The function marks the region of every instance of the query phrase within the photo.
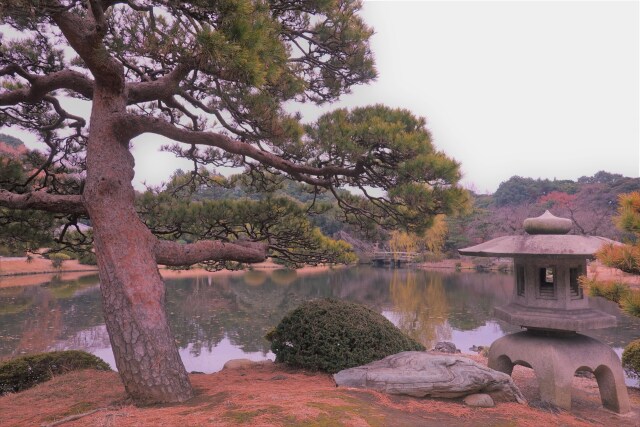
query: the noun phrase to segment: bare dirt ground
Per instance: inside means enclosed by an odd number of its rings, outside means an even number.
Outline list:
[[[78,414],[97,411],[77,419],[64,422],[63,426],[240,426],[398,426],[522,426],[527,427],[550,426],[640,426],[640,390],[629,389],[633,412],[622,417],[601,407],[595,379],[574,378],[573,408],[571,412],[534,407],[539,400],[537,385],[531,370],[521,367],[514,369],[514,379],[531,405],[499,402],[495,408],[469,408],[459,400],[421,399],[388,395],[372,391],[336,387],[330,375],[289,369],[279,364],[256,364],[246,368],[225,370],[212,374],[191,374],[191,380],[197,392],[196,398],[182,404],[137,408],[128,401],[117,374],[93,371],[83,371],[66,374],[24,392],[0,397],[0,426],[32,426],[47,425]],[[487,359],[472,355],[478,361]]]

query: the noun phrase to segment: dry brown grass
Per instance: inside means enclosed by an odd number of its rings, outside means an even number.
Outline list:
[[[190,375],[198,396],[183,404],[138,408],[129,403],[116,373],[81,371],[62,376],[22,393],[0,397],[0,426],[32,426],[54,421],[78,413],[83,413],[99,408],[106,408],[64,426],[198,426],[205,425],[228,426],[248,425],[255,426],[405,426],[428,425],[457,426],[582,426],[597,425],[636,426],[640,407],[640,392],[631,390],[633,414],[622,417],[602,409],[595,380],[580,378],[574,379],[574,413],[562,411],[558,414],[514,403],[501,403],[493,408],[468,408],[458,400],[419,399],[386,395],[378,392],[345,388],[337,388],[329,375],[288,369],[278,365],[264,364],[207,375]],[[531,370],[516,366],[514,379],[528,399],[536,400],[537,386]],[[474,355],[475,360],[487,360]]]

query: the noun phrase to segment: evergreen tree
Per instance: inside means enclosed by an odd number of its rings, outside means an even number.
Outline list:
[[[193,391],[169,329],[164,308],[164,286],[156,264],[182,266],[202,262],[260,262],[268,256],[272,243],[264,233],[249,233],[244,241],[230,232],[223,238],[202,228],[193,228],[193,243],[166,240],[152,222],[153,209],[139,214],[131,181],[134,175],[130,140],[147,132],[176,141],[165,149],[197,165],[242,167],[254,188],[268,189],[274,176],[302,182],[318,191],[335,195],[347,221],[420,232],[430,225],[434,215],[452,213],[465,197],[458,185],[458,164],[434,148],[424,122],[406,111],[379,106],[330,112],[309,126],[302,126],[297,115],[284,112],[284,102],[330,103],[355,85],[370,82],[376,75],[368,41],[373,31],[358,17],[360,2],[352,0],[267,1],[231,0],[6,0],[0,3],[0,22],[18,32],[18,37],[4,36],[0,48],[0,124],[30,131],[41,140],[45,154],[25,179],[0,189],[0,206],[10,210],[38,210],[64,217],[71,224],[83,218],[90,218],[100,278],[104,315],[119,373],[127,391],[136,403],[177,402],[193,397]],[[87,101],[91,108],[89,119],[69,113],[60,100],[67,96]],[[239,203],[211,215],[242,215],[245,207]],[[195,168],[188,188],[209,180]],[[361,189],[363,198],[337,191],[345,185]],[[278,239],[287,239],[283,226],[303,226],[298,222],[279,224]],[[304,251],[295,250],[296,261],[303,261]],[[276,247],[286,253],[290,246],[281,244]]]

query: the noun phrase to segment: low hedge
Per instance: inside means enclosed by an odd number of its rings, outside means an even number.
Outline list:
[[[285,316],[275,329],[268,334],[267,338],[271,343],[271,350],[276,354],[276,362],[282,362],[296,367],[333,373],[352,367],[363,365],[403,351],[425,351],[424,346],[406,335],[382,315],[358,304],[332,299],[323,299],[306,302]]]
[[[21,357],[0,363],[0,395],[24,390],[51,379],[54,375],[58,375],[79,369],[95,369],[105,371],[111,371],[110,366],[101,359],[89,353],[83,351],[71,350],[36,354]]]

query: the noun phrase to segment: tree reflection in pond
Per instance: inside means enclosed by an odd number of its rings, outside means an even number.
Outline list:
[[[432,347],[436,340],[451,340],[451,331],[447,321],[449,310],[449,306],[441,275],[425,275],[420,272],[397,269],[393,271],[390,286],[390,295],[393,306],[393,314],[388,315],[396,325],[410,336],[423,344],[428,348]]]
[[[7,288],[0,289],[0,360],[27,354],[44,351],[55,348],[60,341],[72,336],[82,330],[102,323],[100,300],[96,274],[73,280],[65,280],[59,276],[44,285]]]
[[[269,330],[277,325],[283,316],[306,300],[330,297],[361,303],[385,315],[407,333],[430,348],[438,340],[451,340],[464,352],[473,344],[487,345],[500,336],[520,328],[493,319],[493,307],[507,303],[512,291],[513,277],[507,274],[439,272],[407,269],[378,269],[366,267],[355,267],[312,274],[303,274],[285,270],[265,272],[251,271],[244,274],[225,274],[167,280],[166,295],[168,317],[187,369],[209,372],[219,370],[228,358],[245,357],[259,359],[273,356],[264,337]],[[112,362],[108,340],[101,313],[100,295],[97,276],[93,275],[73,280],[58,278],[44,285],[0,289],[0,360],[23,354],[58,349],[74,348],[88,350]],[[620,350],[635,337],[640,327],[640,320],[623,315],[616,307],[606,306],[607,310],[619,317],[619,327],[587,333]]]

